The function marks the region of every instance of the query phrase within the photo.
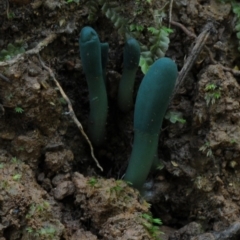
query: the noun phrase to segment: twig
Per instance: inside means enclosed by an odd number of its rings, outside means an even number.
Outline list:
[[[170,0],[169,11],[169,22],[168,26],[170,29],[170,26],[172,18],[172,11],[173,1],[175,0]]]
[[[195,39],[197,36],[186,28],[184,25],[178,22],[172,21],[170,21],[171,24],[178,27],[182,29],[182,31],[186,33],[186,35],[188,35],[190,37]]]
[[[203,31],[202,31],[196,39],[196,42],[192,50],[185,63],[178,76],[178,77],[175,89],[171,99],[174,97],[178,90],[180,86],[189,72],[193,65],[200,53],[212,30],[213,26],[209,24],[206,24]]]
[[[52,78],[59,89],[62,96],[68,104],[69,114],[79,129],[81,133],[84,137],[88,143],[90,147],[91,153],[92,158],[93,158],[96,163],[97,167],[102,171],[103,171],[103,169],[100,165],[94,154],[94,150],[90,140],[89,139],[84,130],[81,124],[78,120],[73,109],[71,102],[68,97],[63,90],[59,83],[55,77],[54,73],[53,73],[52,69],[46,66],[41,58],[39,52],[38,54],[39,60],[43,68],[47,70]]]
[[[0,73],[0,79],[1,79],[9,83],[11,83],[11,81],[6,77],[4,75]]]
[[[46,37],[43,41],[39,42],[37,46],[35,48],[31,49],[26,52],[27,55],[38,54],[43,48],[47,46],[51,43],[57,38],[57,34],[55,33],[50,33],[52,34],[48,34],[50,35]]]
[[[9,16],[9,1],[7,0],[5,0],[6,4],[6,13],[8,19]]]
[[[228,71],[232,73],[233,75],[239,77],[240,75],[240,71],[238,70],[237,70],[230,68],[222,66],[222,67],[224,71]]]
[[[192,38],[197,38],[197,36],[186,28],[183,24],[179,23],[180,22],[171,21],[170,23],[173,25],[178,27],[182,29],[186,34],[187,35]],[[232,68],[222,66],[223,70],[231,72],[234,76],[240,76],[240,71],[232,69]],[[210,49],[206,46],[203,47],[208,51],[210,59],[212,63],[217,64],[217,63],[214,59],[212,55],[212,53]]]

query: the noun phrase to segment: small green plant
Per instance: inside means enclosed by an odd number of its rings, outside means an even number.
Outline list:
[[[216,100],[218,100],[221,96],[221,88],[214,83],[211,83],[207,84],[204,90],[205,90],[205,99],[208,107],[211,104],[215,104]]]
[[[29,233],[33,233],[34,232],[33,228],[29,227],[28,226],[25,230]]]
[[[116,192],[114,193],[119,194],[123,189],[123,185],[122,187],[123,181],[121,180],[116,180],[116,185],[115,186],[110,188],[110,191],[111,193]]]
[[[162,225],[162,221],[158,218],[154,218],[150,215],[146,213],[145,213],[141,216],[143,220],[142,223],[143,225],[155,240],[159,239],[159,235],[163,233],[159,230],[159,226]]]
[[[216,89],[217,87],[217,85],[213,83],[210,83],[206,85],[205,90],[206,91],[211,91]]]
[[[134,24],[130,24],[129,28],[132,33],[134,31],[141,32],[144,30],[144,26],[142,25]]]
[[[9,185],[8,181],[6,180],[5,180],[1,182],[1,187],[2,189],[6,189]]]
[[[28,212],[26,216],[26,219],[29,219],[33,217],[35,213],[39,212],[40,213],[44,211],[45,213],[48,209],[49,211],[50,206],[49,202],[45,201],[44,202],[37,204],[31,204]]]
[[[23,46],[19,46],[17,43],[14,47],[14,45],[10,43],[7,45],[7,49],[4,49],[0,51],[0,61],[10,60],[11,59],[15,56],[17,55],[25,52],[25,48],[24,50]]]
[[[95,187],[98,182],[99,181],[95,178],[93,177],[88,180],[88,184],[93,187]]]
[[[236,144],[238,142],[234,139],[231,139],[230,142],[232,144]]]
[[[34,229],[31,227],[26,227],[26,229],[25,229],[29,235],[30,236],[39,237],[40,234]]]
[[[36,205],[35,204],[31,204],[28,212],[26,215],[26,219],[30,219],[34,214],[36,210]]]
[[[21,145],[18,149],[18,151],[24,151],[26,149],[22,146]]]
[[[0,163],[0,169],[3,169],[4,168],[4,164],[2,163]]]
[[[59,98],[59,102],[63,105],[66,105],[67,103],[65,99],[63,98]]]
[[[21,115],[24,111],[24,109],[20,107],[16,106],[18,107],[14,107],[16,108],[14,109],[16,113],[21,113]]]
[[[156,168],[158,170],[162,170],[165,166],[163,162],[164,161],[159,161]]]
[[[78,4],[80,0],[66,0],[66,2],[67,4],[72,3],[74,2]]]
[[[36,205],[36,211],[41,212],[48,210],[50,206],[49,202],[45,201],[44,202]]]
[[[11,92],[8,96],[7,94],[7,97],[6,97],[9,102],[13,97],[13,94]]]
[[[132,183],[130,181],[126,181],[125,179],[124,183],[125,182],[130,186],[132,186]]]
[[[45,226],[47,227],[43,227],[39,230],[36,232],[41,236],[43,236],[48,239],[54,239],[56,234],[56,229],[52,226]]]
[[[12,177],[14,181],[19,181],[21,179],[22,175],[20,174],[16,174]]]
[[[140,66],[143,73],[145,74],[153,63],[156,56],[160,58],[165,56],[165,52],[167,51],[169,44],[170,43],[169,36],[173,31],[173,30],[162,25],[162,18],[166,15],[162,12],[154,11],[154,19],[160,19],[155,21],[156,28],[152,26],[147,28],[147,29],[151,34],[149,41],[151,42],[150,50],[149,50],[144,46],[141,47],[141,55],[139,65]]]
[[[25,230],[31,235],[35,237],[44,237],[44,239],[55,239],[56,231],[56,229],[52,226],[45,226],[39,229],[34,229],[31,227],[27,227]]]
[[[12,19],[15,18],[15,16],[14,12],[8,12],[7,17],[10,21]]]
[[[200,151],[207,154],[206,155],[206,156],[211,158],[212,156],[213,158],[213,153],[211,147],[210,146],[210,142],[206,142],[199,148],[199,152]]]
[[[119,5],[122,3],[114,2],[111,3],[107,1],[93,1],[89,0],[87,5],[89,12],[90,19],[97,19],[99,9],[99,5],[103,5],[101,9],[107,18],[109,18],[112,23],[117,30],[119,34],[123,36],[127,39],[130,37],[138,39],[139,43],[141,47],[141,55],[139,65],[145,75],[149,68],[154,62],[158,58],[164,57],[170,43],[169,36],[172,30],[164,26],[163,20],[166,16],[164,9],[167,4],[165,4],[163,8],[157,10],[151,8],[151,0],[141,1],[135,1],[136,5],[135,4],[134,15],[136,17],[140,17],[145,10],[146,2],[153,19],[150,24],[143,21],[142,22],[136,21],[133,19],[129,19],[122,14],[122,9]],[[143,43],[142,39],[146,38],[144,29],[148,30],[149,34],[148,38],[148,42]]]
[[[17,159],[17,157],[12,157],[11,162],[14,163],[20,163],[18,162],[21,160]]]
[[[174,124],[178,122],[180,123],[184,123],[183,124],[187,122],[185,121],[187,120],[183,119],[182,114],[181,112],[173,111],[168,111],[165,116],[165,119],[167,119],[172,123]]]

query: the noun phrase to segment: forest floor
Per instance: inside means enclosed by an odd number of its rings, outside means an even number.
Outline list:
[[[221,3],[216,0],[174,0],[172,7],[164,1],[154,1],[150,4],[146,1],[108,1],[118,3],[122,10],[124,17],[135,18],[146,27],[152,26],[150,15],[153,9],[164,9],[166,16],[163,23],[167,26],[171,16],[173,32],[170,36],[170,46],[166,54],[177,63],[179,72],[183,69],[192,50],[200,42],[205,43],[202,51],[194,52],[197,57],[177,92],[173,96],[169,111],[179,117],[174,121],[164,120],[158,151],[163,167],[150,174],[145,191],[145,201],[138,192],[121,180],[126,170],[133,140],[133,111],[124,114],[118,109],[116,96],[119,81],[121,77],[124,40],[110,21],[100,10],[104,2],[99,0],[99,4],[83,1],[47,0],[1,0],[0,5],[0,240],[37,239],[125,240],[129,239],[144,240],[151,239],[174,240],[229,240],[240,239],[240,88],[238,40],[234,29],[237,23],[229,3]],[[80,127],[80,122],[86,132],[89,112],[88,90],[79,55],[78,39],[80,30],[87,25],[93,27],[98,33],[101,41],[109,43],[109,58],[107,68],[107,83],[109,108],[105,143],[100,147],[93,147],[96,159],[92,155],[89,144]],[[140,68],[137,73],[135,96],[143,75]],[[94,4],[97,9],[95,18],[89,20],[88,16]],[[162,219],[161,234],[153,220],[158,218]],[[200,38],[206,26],[212,26],[205,37]],[[138,6],[143,6],[138,16],[134,15]],[[148,34],[144,33],[144,41],[148,42]],[[95,164],[97,160],[103,171]]]

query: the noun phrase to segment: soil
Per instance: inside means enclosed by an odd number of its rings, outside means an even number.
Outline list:
[[[14,46],[9,58],[0,60],[0,240],[54,239],[123,240],[131,239],[142,240],[152,239],[173,240],[232,240],[240,238],[240,191],[240,93],[238,66],[239,61],[238,44],[234,27],[236,22],[229,3],[220,3],[216,0],[173,0],[171,19],[175,22],[181,23],[181,28],[175,24],[170,26],[174,31],[170,36],[170,47],[165,55],[175,60],[180,72],[194,45],[194,36],[198,36],[206,24],[210,22],[214,25],[214,29],[189,73],[173,98],[169,110],[179,112],[186,123],[164,121],[160,138],[158,153],[164,167],[151,173],[145,185],[144,197],[121,179],[125,172],[132,146],[133,132],[133,111],[126,114],[118,110],[116,95],[119,81],[121,77],[124,40],[111,22],[100,10],[105,1],[75,1],[68,3],[64,0],[1,0],[0,5],[0,49],[9,50],[9,43]],[[92,157],[88,142],[79,129],[54,79],[58,81],[71,103],[76,116],[86,131],[89,111],[88,90],[79,55],[78,36],[81,28],[88,25],[97,31],[102,42],[108,42],[110,47],[107,69],[107,82],[109,105],[106,139],[102,146],[94,148],[94,153],[103,170],[101,171]],[[165,1],[152,0],[151,5],[145,1],[115,1],[122,9],[122,15],[151,27],[151,10],[165,8],[168,14],[169,6],[165,6]],[[163,224],[160,228],[162,234],[152,228],[151,215],[162,220]],[[140,68],[137,73],[135,96],[143,75]],[[95,15],[88,18],[91,8],[97,8]],[[140,5],[144,10],[139,15],[134,14]],[[148,36],[146,32],[142,41],[148,43]],[[169,14],[166,18],[166,26],[169,18]]]

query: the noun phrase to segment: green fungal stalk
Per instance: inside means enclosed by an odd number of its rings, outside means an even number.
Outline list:
[[[106,89],[104,81],[102,65],[101,43],[97,34],[95,30],[90,27],[84,27],[81,31],[79,41],[80,51],[80,55],[82,62],[83,70],[86,76],[89,92],[90,105],[89,128],[89,136],[94,145],[98,146],[104,141],[106,120],[107,118],[107,113],[108,105]]]
[[[118,91],[118,104],[121,111],[126,112],[130,110],[133,106],[133,92],[134,82],[139,63],[140,57],[140,46],[137,40],[133,38],[131,38],[127,40],[124,49],[123,72]]]
[[[102,64],[103,78],[106,85],[106,71],[108,59],[108,55],[109,45],[108,43],[101,43],[101,56]]]
[[[157,151],[159,135],[161,130],[162,122],[169,103],[170,97],[174,89],[178,71],[175,63],[170,58],[160,58],[151,67],[143,79],[138,92],[135,106],[134,117],[134,138],[133,149],[131,154],[128,168],[124,177],[126,181],[131,182],[136,189],[141,190],[153,163],[154,156]]]

